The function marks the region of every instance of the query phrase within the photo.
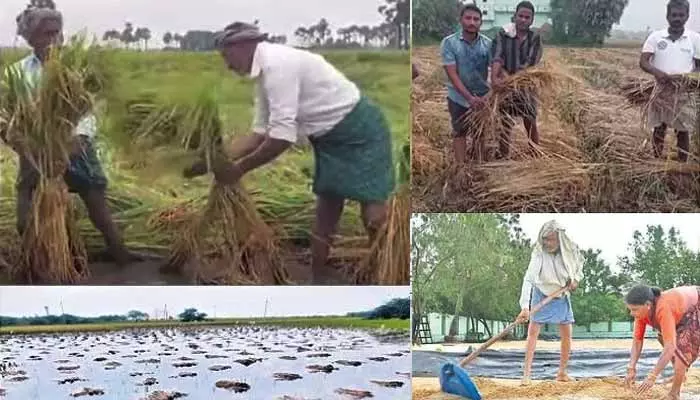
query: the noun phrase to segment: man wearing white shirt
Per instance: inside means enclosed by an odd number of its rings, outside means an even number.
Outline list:
[[[272,161],[301,139],[308,138],[314,148],[315,158],[315,172],[313,190],[317,196],[316,217],[312,238],[312,271],[316,284],[332,278],[326,266],[331,238],[336,229],[346,200],[355,200],[361,203],[363,221],[372,241],[376,231],[386,220],[386,202],[395,187],[390,128],[381,110],[362,95],[357,86],[337,70],[320,55],[288,46],[266,42],[267,35],[260,32],[257,26],[237,21],[217,34],[217,44],[228,67],[238,74],[252,78],[257,82],[255,101],[256,109],[251,135],[236,137],[230,149],[233,162],[215,167],[214,173],[218,182],[233,184],[245,174]],[[193,168],[185,172],[188,177],[206,173],[204,169],[194,173]]]
[[[675,129],[677,136],[678,159],[683,162],[687,162],[690,143],[690,131],[694,126],[696,115],[696,111],[691,108],[690,94],[675,89],[670,83],[673,77],[700,70],[700,34],[684,28],[689,18],[689,4],[687,0],[670,0],[667,6],[667,20],[669,25],[667,29],[656,31],[649,36],[644,44],[640,61],[640,67],[646,72],[654,76],[659,84],[659,96],[650,104],[649,113],[649,125],[653,127],[653,141],[654,153],[657,158],[662,157],[665,136],[668,128]]]
[[[92,141],[96,131],[96,118],[90,113],[77,124],[69,164],[64,177],[70,192],[79,194],[85,204],[92,222],[103,235],[107,246],[106,257],[122,265],[131,261],[142,260],[142,256],[128,251],[125,246],[111,215],[107,204],[106,195],[107,180],[104,174]],[[42,65],[48,54],[49,48],[53,45],[60,45],[62,38],[62,14],[52,8],[35,7],[31,5],[17,17],[18,35],[22,36],[33,49],[33,53],[9,67],[22,74],[29,88],[33,89],[41,83]],[[29,218],[34,190],[39,180],[39,173],[24,154],[19,154],[19,166],[17,184],[17,228],[20,235],[24,233]]]

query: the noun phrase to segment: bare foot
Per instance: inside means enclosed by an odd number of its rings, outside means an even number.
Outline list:
[[[556,381],[561,382],[573,382],[574,380],[568,374],[560,372],[560,373],[557,374]]]
[[[532,384],[531,380],[529,376],[524,376],[521,380],[521,386],[529,386]]]
[[[681,400],[680,393],[677,393],[669,392],[664,399],[665,400]]]

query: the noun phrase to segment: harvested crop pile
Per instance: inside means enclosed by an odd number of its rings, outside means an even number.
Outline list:
[[[262,219],[251,197],[240,185],[228,186],[213,183],[208,200],[188,216],[179,215],[181,221],[166,269],[185,273],[196,281],[202,283],[235,284],[279,284],[290,283],[286,271],[281,264],[279,248],[273,232]],[[226,157],[217,146],[221,143],[221,124],[216,99],[203,90],[192,104],[157,105],[147,96],[143,102],[129,101],[123,127],[131,129],[127,134],[135,139],[130,145],[130,150],[144,154],[159,146],[197,152],[209,169],[217,162],[222,162]]]
[[[290,283],[287,273],[281,262],[279,247],[273,232],[260,217],[252,200],[242,187],[213,184],[206,207],[192,216],[184,225],[175,240],[168,263],[168,268],[184,271],[200,283],[236,284],[283,284]]]
[[[443,73],[437,48],[418,48],[412,53],[417,67],[425,73],[415,80],[413,95],[413,165],[412,198],[414,211],[431,212],[694,212],[700,211],[700,153],[690,155],[688,164],[676,162],[675,135],[667,134],[666,159],[654,159],[651,143],[651,131],[640,122],[642,110],[628,102],[620,86],[639,73],[632,62],[634,57],[619,50],[547,49],[545,66],[528,72],[521,78],[495,90],[486,108],[469,116],[485,141],[485,161],[454,166]],[[536,92],[540,104],[538,116],[540,143],[534,152],[530,150],[526,134],[519,121],[514,127],[510,159],[496,161],[491,155],[496,146],[500,122],[496,108],[500,98],[507,97],[507,87],[521,87],[521,83]]]
[[[575,398],[590,400],[638,400],[663,398],[667,391],[663,387],[658,386],[644,396],[637,396],[633,389],[627,389],[621,379],[610,378],[602,379],[588,379],[580,381],[564,383],[560,382],[537,382],[527,387],[518,386],[516,381],[511,384],[499,383],[492,380],[476,378],[474,381],[484,399],[495,400],[523,400],[527,399],[558,400]],[[414,378],[413,387],[413,400],[454,400],[462,398],[443,393],[439,390],[439,384],[436,379],[430,379],[431,383],[417,383]]]
[[[38,182],[33,192],[32,207],[21,242],[21,253],[18,261],[12,263],[12,274],[18,282],[66,284],[75,283],[88,276],[86,251],[78,232],[73,212],[73,207],[63,175],[67,168],[75,140],[74,131],[77,123],[92,110],[95,96],[103,89],[107,81],[97,48],[86,44],[83,38],[73,38],[67,46],[51,49],[49,57],[44,63],[42,76],[35,83],[19,69],[10,68],[3,80],[0,93],[0,124],[4,139],[16,152],[24,155],[37,172]]]

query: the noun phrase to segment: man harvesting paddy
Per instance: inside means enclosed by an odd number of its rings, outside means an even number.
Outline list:
[[[65,181],[71,193],[77,193],[85,204],[91,221],[104,237],[107,248],[103,256],[122,265],[135,261],[142,261],[146,256],[128,251],[111,216],[106,199],[107,180],[104,174],[93,143],[96,132],[96,120],[94,115],[88,113],[75,128],[70,160],[64,175]],[[31,5],[17,17],[17,34],[25,39],[34,52],[10,67],[15,74],[22,76],[29,90],[36,90],[41,81],[43,63],[47,60],[51,46],[60,46],[62,42],[63,17],[60,12],[52,8],[35,7]],[[19,153],[19,165],[17,183],[17,230],[21,236],[26,231],[32,206],[33,194],[38,183],[40,173],[32,162],[29,154],[24,154],[12,143],[7,143]],[[4,77],[10,72],[6,71]]]
[[[218,163],[213,167],[216,181],[226,184],[234,184],[251,171],[275,160],[302,138],[308,138],[315,152],[315,168],[313,191],[317,197],[315,222],[312,233],[312,271],[315,282],[320,283],[328,278],[330,271],[326,267],[331,239],[337,228],[346,200],[360,201],[363,221],[372,242],[387,217],[387,201],[395,186],[390,129],[382,111],[360,92],[357,86],[319,55],[292,47],[268,42],[267,37],[257,26],[237,21],[217,34],[216,43],[228,68],[240,75],[254,79],[257,83],[255,100],[256,110],[251,134],[235,138],[226,148],[231,161]],[[207,173],[206,163],[199,162],[184,172],[187,178]]]
[[[540,230],[523,283],[520,300],[521,312],[518,317],[519,321],[524,322],[530,320],[528,329],[526,351],[523,373],[522,384],[529,385],[532,365],[537,342],[542,324],[559,324],[561,346],[560,365],[556,380],[564,382],[572,380],[567,373],[568,362],[571,349],[572,335],[572,327],[575,322],[569,294],[567,293],[545,305],[534,315],[530,316],[530,308],[539,303],[550,295],[565,287],[572,291],[576,289],[583,276],[582,272],[584,259],[578,247],[568,236],[563,228],[555,221],[548,221]]]
[[[512,24],[507,25],[497,33],[493,45],[492,82],[494,86],[502,84],[507,76],[513,75],[539,64],[543,55],[543,49],[541,36],[530,28],[534,21],[535,9],[532,3],[528,1],[522,1],[517,5]],[[532,94],[521,90],[512,94],[511,98],[499,107],[504,127],[500,134],[498,158],[505,158],[509,156],[513,122],[513,118],[522,117],[524,126],[527,132],[532,151],[539,142],[539,132],[537,124],[537,102]]]
[[[696,286],[677,287],[666,291],[645,285],[637,285],[628,292],[624,299],[627,307],[634,318],[634,340],[631,352],[631,358],[627,369],[626,384],[632,386],[636,377],[636,366],[642,351],[646,327],[651,326],[658,334],[658,340],[663,345],[663,350],[658,360],[647,377],[637,390],[637,394],[641,395],[651,389],[656,382],[658,376],[671,361],[673,366],[674,374],[671,388],[666,398],[668,400],[679,400],[681,388],[685,380],[688,369],[697,359],[700,352],[700,288]]]
[[[467,4],[461,11],[460,17],[461,31],[444,38],[441,44],[441,52],[442,62],[448,78],[448,87],[447,106],[451,120],[453,139],[453,149],[456,163],[461,164],[466,161],[467,145],[467,137],[471,132],[466,116],[470,110],[477,109],[484,106],[484,97],[489,92],[488,75],[488,68],[491,61],[490,47],[492,42],[480,33],[480,29],[482,22],[482,12],[475,4]],[[482,158],[483,152],[481,146],[474,149],[478,160]],[[474,140],[475,144],[482,141]]]
[[[640,60],[640,66],[642,70],[654,76],[657,82],[659,93],[649,104],[648,123],[653,129],[653,147],[655,157],[660,158],[663,153],[665,135],[668,128],[675,129],[677,137],[678,161],[687,162],[690,146],[690,131],[694,126],[695,111],[691,109],[689,96],[675,88],[672,81],[681,75],[700,70],[700,34],[684,27],[688,20],[690,7],[687,0],[671,0],[667,5],[667,16],[668,28],[651,33],[644,44]]]

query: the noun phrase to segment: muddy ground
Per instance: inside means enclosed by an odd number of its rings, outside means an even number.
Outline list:
[[[119,266],[113,263],[103,262],[90,262],[89,266],[91,275],[86,281],[79,283],[86,285],[181,285],[198,284],[190,278],[182,274],[174,273],[164,273],[159,270],[166,259],[133,263],[126,266]],[[287,250],[283,257],[283,264],[289,274],[290,280],[299,285],[312,284],[311,267],[311,256],[309,250],[303,249]],[[355,266],[349,261],[331,260],[328,265],[327,285],[340,285],[353,284],[351,273]],[[17,284],[9,278],[7,271],[0,268],[0,285]]]

